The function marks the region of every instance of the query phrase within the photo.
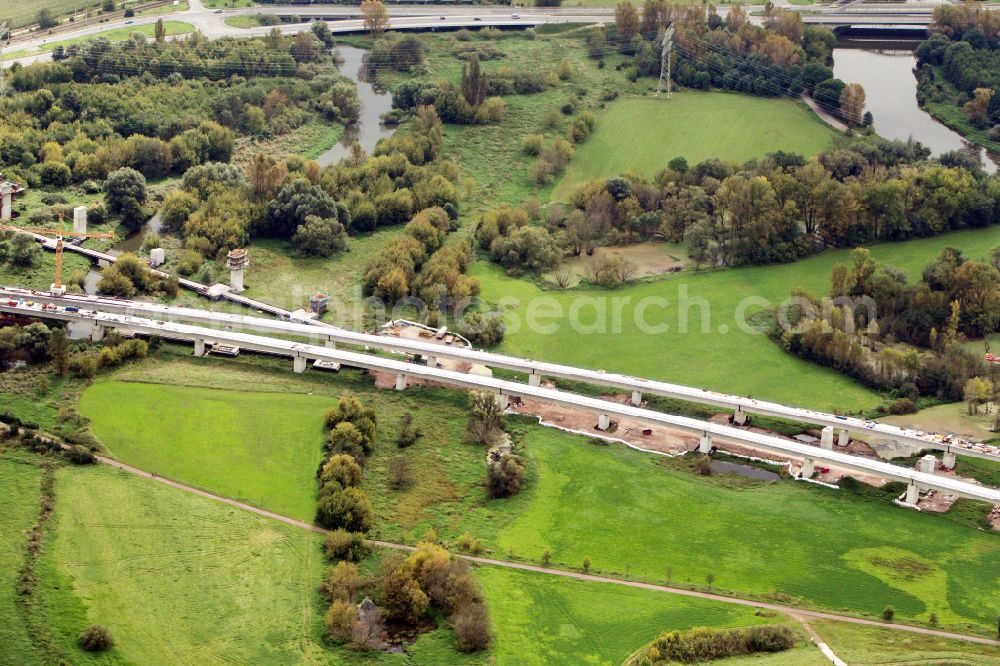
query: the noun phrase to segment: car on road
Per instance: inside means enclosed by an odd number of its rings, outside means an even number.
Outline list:
[[[512,13],[511,15],[511,19],[520,19],[520,15],[517,13]]]
[[[214,11],[215,14],[219,14],[223,13],[223,10],[219,9],[218,9]]]
[[[475,21],[482,21],[482,18],[478,16],[477,16],[472,19]]]
[[[133,24],[134,22],[134,20],[129,19],[131,20],[127,20],[124,22],[127,26],[129,24]]]

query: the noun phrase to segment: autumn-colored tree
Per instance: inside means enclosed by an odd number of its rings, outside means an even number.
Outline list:
[[[856,125],[860,125],[863,119],[866,96],[864,89],[860,84],[855,83],[851,83],[846,85],[841,93],[839,101],[841,114],[849,123]]]
[[[990,121],[989,107],[991,99],[995,94],[992,89],[980,87],[975,89],[973,95],[973,99],[968,102],[964,105],[964,109],[969,118],[970,122],[977,127],[986,127]]]
[[[634,5],[626,0],[624,0],[616,5],[615,16],[616,36],[621,46],[629,45],[633,38],[639,33],[640,25],[640,21],[638,13]]]
[[[165,41],[166,33],[165,27],[162,18],[157,20],[154,27],[154,31],[155,41],[158,43],[162,43]]]
[[[380,0],[364,0],[361,4],[361,12],[364,25],[366,30],[374,37],[378,37],[382,35],[388,27],[389,21],[389,15],[384,3]]]

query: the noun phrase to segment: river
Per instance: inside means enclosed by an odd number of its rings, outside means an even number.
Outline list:
[[[913,72],[917,62],[913,50],[918,42],[910,41],[888,41],[842,40],[834,51],[834,75],[845,82],[862,84],[866,93],[866,109],[872,113],[876,132],[885,138],[906,140],[912,137],[931,149],[933,155],[958,149],[966,150],[978,155],[986,172],[995,173],[1000,165],[1000,156],[970,142],[935,119],[918,105],[916,96],[917,82]]]
[[[381,115],[392,109],[392,99],[390,94],[382,88],[367,81],[362,76],[364,49],[341,45],[337,47],[337,51],[343,60],[339,66],[340,72],[356,84],[361,105],[358,121],[347,126],[341,140],[318,157],[316,161],[322,166],[333,164],[350,155],[351,146],[355,141],[370,155],[379,140],[392,135],[396,128],[381,124]]]

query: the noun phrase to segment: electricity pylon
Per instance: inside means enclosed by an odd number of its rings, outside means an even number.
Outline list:
[[[669,99],[671,95],[672,82],[671,77],[671,58],[673,47],[673,42],[674,28],[672,24],[664,31],[661,48],[661,70],[656,93],[658,97],[665,78],[666,82],[666,97]]]

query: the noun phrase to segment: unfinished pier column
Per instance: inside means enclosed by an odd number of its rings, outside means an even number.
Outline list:
[[[850,435],[849,431],[845,428],[840,430],[838,436],[838,445],[842,447],[846,447],[850,441]]]
[[[406,375],[402,373],[398,373],[396,376],[395,385],[395,389],[400,391],[405,389],[407,381],[406,379]]]
[[[598,422],[598,429],[604,431],[608,430],[610,426],[610,418],[608,414],[600,414]]]

